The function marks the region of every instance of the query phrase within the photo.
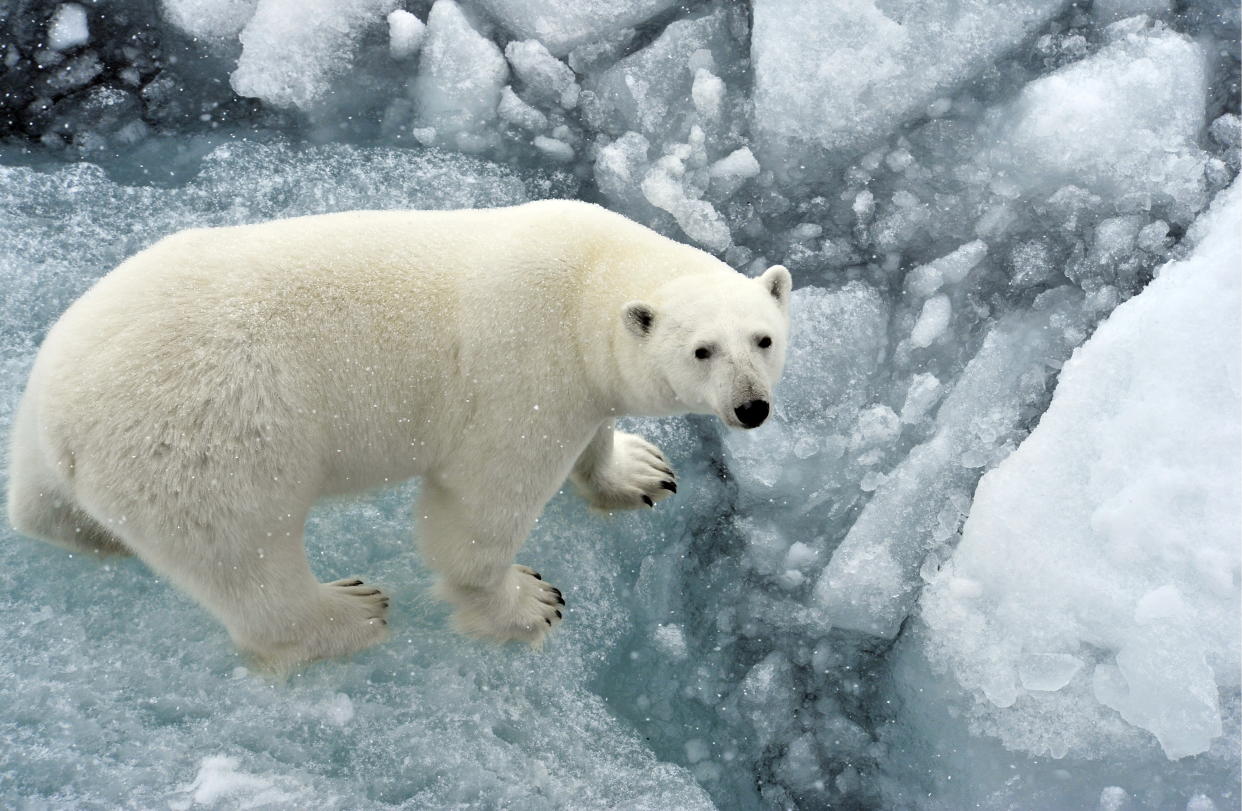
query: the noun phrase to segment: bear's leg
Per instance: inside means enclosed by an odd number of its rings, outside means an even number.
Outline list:
[[[454,606],[454,625],[463,634],[498,642],[521,641],[539,646],[546,634],[561,621],[564,602],[561,592],[528,567],[514,564],[512,559],[532,527],[546,498],[542,493],[536,504],[524,504],[520,494],[489,489],[479,492],[445,486],[428,477],[423,483],[419,506],[422,519],[419,542],[426,563],[440,575],[435,594]]]
[[[124,529],[126,540],[146,564],[194,598],[224,624],[235,644],[270,668],[283,671],[309,661],[347,655],[379,643],[386,638],[388,599],[379,589],[355,577],[324,583],[317,581],[309,567],[301,538],[305,512],[289,512],[281,518],[262,523],[257,533],[254,526],[241,527],[223,520],[210,528],[185,532],[173,542],[163,537],[153,543]]]
[[[60,546],[73,552],[88,553],[101,556],[130,554],[129,550],[97,521],[76,504],[70,492],[66,473],[59,475],[44,458],[23,406],[15,423],[7,502],[9,520],[16,532]],[[72,466],[72,459],[66,459],[63,466]]]
[[[615,430],[612,421],[607,421],[596,433],[576,462],[569,477],[585,500],[594,508],[607,511],[648,507],[676,492],[676,476],[657,447],[638,436]]]

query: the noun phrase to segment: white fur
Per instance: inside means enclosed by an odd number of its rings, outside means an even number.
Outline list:
[[[279,667],[362,649],[385,637],[387,597],[353,578],[322,585],[309,572],[302,541],[304,519],[316,499],[422,475],[420,546],[462,631],[488,639],[539,642],[559,620],[560,593],[512,560],[547,501],[569,475],[591,504],[609,510],[640,507],[671,494],[672,472],[654,446],[611,427],[617,416],[710,412],[737,426],[733,409],[748,398],[767,397],[781,370],[787,333],[788,272],[778,266],[750,281],[713,258],[589,204],[551,200],[507,209],[445,212],[353,212],[175,234],[128,260],[99,281],[50,329],[14,422],[8,515],[19,531],[77,550],[137,555],[217,615],[240,647]],[[651,316],[645,327],[632,318],[635,305]],[[714,347],[709,361],[693,357],[703,343]],[[759,334],[771,336],[769,350],[754,345]]]

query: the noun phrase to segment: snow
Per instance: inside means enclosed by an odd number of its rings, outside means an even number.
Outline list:
[[[57,7],[48,29],[48,47],[55,51],[64,51],[86,44],[90,38],[88,20],[86,11],[82,6],[75,3],[64,3]]]
[[[778,161],[795,161],[808,145],[845,153],[861,150],[905,120],[919,114],[945,92],[966,81],[985,64],[1014,47],[1063,8],[1062,0],[940,0],[921,4],[876,2],[872,0],[807,4],[794,0],[755,0],[752,57],[755,66],[755,116],[764,151]]]
[[[1011,747],[1037,752],[1035,732],[1059,736],[1066,751],[1088,754],[1081,719],[1119,714],[1128,726],[1151,734],[1171,761],[1205,752],[1222,733],[1221,691],[1236,690],[1239,676],[1239,539],[1242,523],[1236,486],[1242,474],[1242,395],[1239,390],[1239,269],[1242,259],[1237,227],[1242,218],[1242,187],[1233,187],[1202,223],[1202,236],[1191,257],[1165,265],[1143,293],[1119,307],[1064,367],[1052,404],[1031,436],[981,483],[959,547],[924,597],[921,616],[928,626],[927,656],[948,668],[963,689],[977,692],[994,708],[983,710]],[[1023,701],[1024,687],[1013,675],[1032,654],[1076,658],[1082,669],[1064,675],[1085,687],[1038,703]],[[980,583],[979,595],[961,600],[948,586],[957,577]]]

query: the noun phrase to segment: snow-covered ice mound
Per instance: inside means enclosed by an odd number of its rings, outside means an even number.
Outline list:
[[[1030,437],[980,483],[960,544],[923,595],[922,628],[898,668],[898,692],[911,708],[919,740],[944,753],[969,733],[997,739],[1023,766],[1006,777],[1030,782],[997,794],[987,804],[1038,787],[1048,807],[1084,807],[1111,786],[1153,809],[1189,800],[1196,790],[1236,800],[1238,716],[1242,510],[1237,488],[1242,476],[1242,187],[1234,185],[1196,226],[1194,253],[1164,266],[1143,293],[1117,308],[1065,366],[1051,405]],[[988,771],[1001,755],[979,756],[981,780],[951,796],[974,800],[1003,790],[998,776]],[[1041,755],[1091,777],[1071,784],[1038,786]],[[919,691],[923,656],[942,680]],[[947,699],[962,714],[949,722],[938,709]]]

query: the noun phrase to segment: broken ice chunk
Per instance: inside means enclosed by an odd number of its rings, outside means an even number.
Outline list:
[[[952,306],[949,297],[942,294],[933,297],[924,302],[920,315],[911,332],[910,339],[911,345],[920,348],[928,347],[943,334],[949,324],[952,313]]]
[[[676,0],[477,0],[477,4],[512,32],[523,38],[540,40],[554,55],[563,56],[576,46],[605,38],[619,30],[640,24],[675,4]]]
[[[398,9],[391,12],[387,17],[389,28],[389,52],[392,57],[399,60],[406,59],[415,54],[419,50],[426,31],[426,25],[413,14],[402,9]]]
[[[1123,33],[1094,55],[1027,84],[1005,116],[999,136],[1003,146],[994,154],[995,162],[1026,188],[1051,190],[1070,182],[1102,195],[1150,194],[1172,197],[1183,220],[1200,209],[1206,200],[1203,177],[1206,155],[1197,147],[1206,105],[1207,72],[1203,49],[1188,37],[1160,26]]]
[[[304,110],[312,109],[324,100],[333,79],[347,72],[353,63],[359,39],[367,28],[380,25],[396,4],[396,0],[261,0],[239,36],[243,49],[230,80],[233,89],[241,96],[257,98],[278,107],[294,107]]]
[[[723,217],[709,202],[689,196],[682,180],[686,172],[682,161],[670,155],[663,158],[646,174],[641,184],[642,193],[651,204],[670,213],[685,233],[702,246],[719,253],[727,249],[732,243],[730,231]]]
[[[981,480],[960,542],[947,566],[981,583],[985,593],[976,602],[963,601],[939,578],[922,595],[922,617],[930,630],[924,648],[934,667],[948,671],[967,694],[982,682],[981,663],[996,661],[1021,669],[1025,652],[1056,647],[1115,652],[1115,663],[1104,661],[1091,672],[1091,691],[1063,689],[978,718],[1010,747],[1038,754],[1046,748],[1049,728],[1055,729],[1069,753],[1090,758],[1130,758],[1140,730],[1152,734],[1170,760],[1214,750],[1229,715],[1220,697],[1236,693],[1240,638],[1237,540],[1242,531],[1242,506],[1236,496],[1236,482],[1242,478],[1242,408],[1239,399],[1239,268],[1242,258],[1237,226],[1242,216],[1242,185],[1222,193],[1183,241],[1195,244],[1187,259],[1166,264],[1142,292],[1117,307],[1062,368],[1053,400],[1030,436],[1004,462]],[[1204,576],[1215,565],[1225,569],[1218,578]]]
[[[946,92],[985,68],[995,57],[1012,48],[1064,8],[1061,0],[938,0],[917,4],[869,1],[805,3],[801,0],[754,0],[754,27],[751,48],[755,77],[755,119],[762,147],[761,154],[787,165],[796,165],[806,146],[849,152],[860,151],[903,121],[922,112]]]
[[[653,642],[664,654],[674,659],[685,659],[687,655],[687,644],[683,630],[679,625],[671,623],[658,625],[655,630]]]
[[[600,191],[611,204],[621,210],[632,214],[651,209],[639,187],[648,167],[649,141],[637,132],[628,132],[598,150],[594,168],[595,181]]]
[[[1134,621],[1140,625],[1149,625],[1158,621],[1184,617],[1187,611],[1187,607],[1177,587],[1171,583],[1145,593],[1137,602],[1134,614]]]
[[[514,126],[534,132],[540,132],[547,128],[548,120],[545,114],[524,101],[514,93],[511,87],[507,86],[502,90],[501,98],[497,108],[497,112],[501,120]]]
[[[713,121],[719,117],[725,94],[724,82],[709,70],[705,68],[698,68],[694,74],[691,93],[693,102],[696,109],[706,120]]]
[[[922,421],[926,414],[942,395],[942,385],[938,378],[929,373],[920,373],[912,376],[900,414],[901,423],[909,425],[916,424]]]
[[[598,127],[610,132],[637,131],[658,142],[668,142],[680,137],[689,129],[684,120],[697,112],[691,95],[696,71],[692,65],[699,51],[718,53],[720,61],[729,55],[732,45],[727,26],[727,14],[723,6],[717,5],[707,14],[671,23],[651,44],[621,60],[589,83],[598,105],[592,113]]]
[[[48,28],[48,47],[56,51],[66,50],[86,44],[89,40],[89,27],[86,11],[81,5],[74,3],[64,3],[57,8]]]
[[[1170,645],[1164,640],[1149,638],[1124,648],[1118,653],[1116,666],[1099,665],[1093,675],[1093,694],[1099,702],[1116,710],[1130,723],[1150,731],[1160,743],[1167,757],[1175,759],[1204,752],[1223,731],[1216,678],[1200,651],[1196,656],[1175,640]]]
[[[980,240],[975,240],[960,247],[954,251],[927,264],[912,269],[906,276],[905,284],[907,291],[923,299],[932,295],[944,285],[953,285],[962,281],[983,259],[987,253],[987,244]]]
[[[723,202],[733,196],[746,182],[760,173],[760,166],[748,147],[741,147],[713,163],[709,170],[712,198]]]
[[[179,29],[194,38],[211,41],[227,41],[237,36],[254,14],[258,0],[162,0],[161,9],[165,17]]]
[[[850,438],[849,448],[853,453],[891,444],[900,435],[900,419],[887,405],[879,404],[864,409],[860,412]]]
[[[553,160],[560,162],[568,162],[573,160],[575,152],[572,146],[561,140],[541,135],[535,137],[533,141],[534,146],[543,154]]]
[[[573,71],[564,63],[555,57],[538,40],[512,41],[505,47],[505,55],[522,85],[523,94],[532,102],[559,106],[569,109],[577,105],[580,91]]]
[[[793,683],[791,665],[783,653],[777,650],[770,653],[750,670],[741,682],[738,689],[740,709],[751,721],[761,740],[766,743],[774,738],[777,732],[794,722],[797,697]]]
[[[418,128],[434,128],[438,139],[451,141],[464,151],[479,151],[496,135],[490,126],[495,119],[503,88],[508,78],[508,66],[498,47],[474,29],[454,0],[437,0],[430,12],[419,64],[419,73],[413,84]]]

